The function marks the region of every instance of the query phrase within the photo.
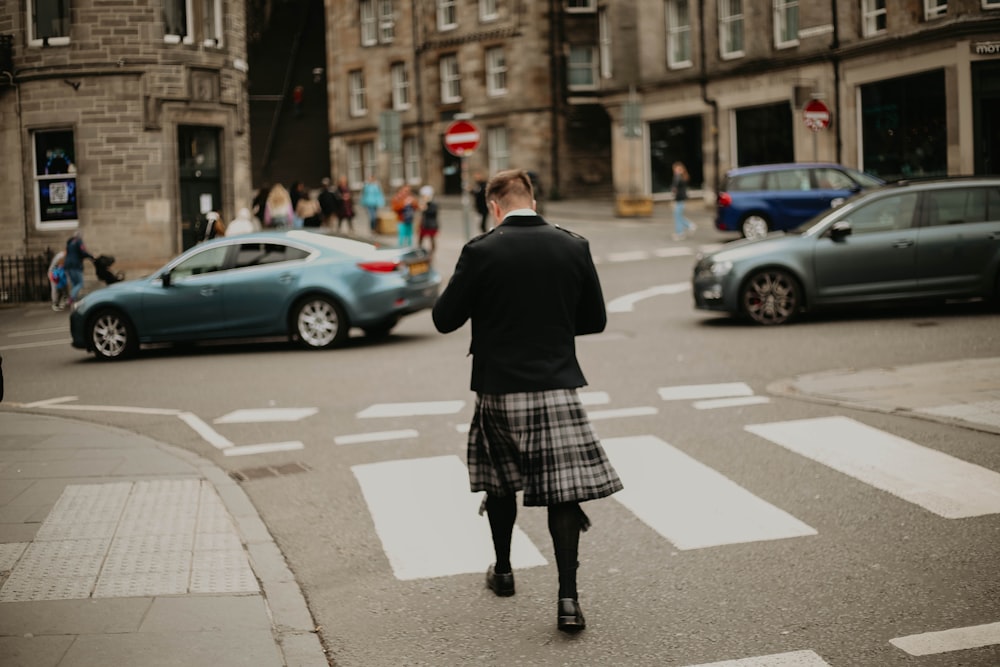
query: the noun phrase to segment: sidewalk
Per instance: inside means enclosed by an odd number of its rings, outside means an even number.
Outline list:
[[[208,665],[215,667],[280,666],[327,667],[328,663],[301,592],[282,555],[243,490],[218,467],[190,453],[126,431],[75,420],[5,410],[0,412],[0,663],[6,667],[72,667]]]
[[[991,357],[862,370],[839,370],[802,376],[773,383],[766,389],[773,394],[813,401],[925,419],[992,433],[1000,434],[1000,357]]]

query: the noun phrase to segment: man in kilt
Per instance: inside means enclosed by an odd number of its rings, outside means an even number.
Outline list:
[[[523,491],[524,506],[546,506],[559,577],[557,627],[568,632],[582,630],[586,624],[578,601],[577,580],[579,533],[590,525],[579,503],[607,496],[623,488],[593,430],[576,392],[586,382],[575,353],[575,336],[602,332],[607,320],[599,279],[585,238],[548,223],[536,213],[531,180],[525,171],[510,170],[497,173],[487,186],[488,207],[499,225],[466,243],[451,278],[432,311],[435,327],[444,334],[455,330],[471,319],[472,390],[477,394],[468,440],[468,464],[472,492],[483,491],[497,560],[486,573],[487,586],[499,597],[515,594],[510,555],[512,534],[517,512],[516,492]]]

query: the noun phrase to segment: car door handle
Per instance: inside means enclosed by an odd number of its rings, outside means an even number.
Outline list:
[[[893,243],[893,248],[906,248],[910,247],[914,245],[913,241],[909,239],[903,239]]]
[[[285,284],[292,282],[294,278],[291,274],[287,273],[279,275],[279,282]]]
[[[217,289],[213,287],[202,287],[199,293],[203,296],[211,296],[217,293]]]

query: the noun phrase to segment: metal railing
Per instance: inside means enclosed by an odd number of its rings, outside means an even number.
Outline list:
[[[50,285],[48,277],[48,267],[53,256],[51,250],[35,256],[9,257],[0,257],[0,303],[22,303],[40,301],[48,301],[51,296]]]

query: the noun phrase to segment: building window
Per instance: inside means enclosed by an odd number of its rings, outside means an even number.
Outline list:
[[[363,71],[361,70],[354,70],[349,73],[349,84],[350,116],[361,116],[367,114],[367,103]]]
[[[798,35],[799,11],[797,0],[774,0],[774,34],[776,48],[785,48],[799,44]]]
[[[450,30],[457,27],[456,0],[437,0],[437,26],[439,31]]]
[[[744,56],[744,20],[742,0],[719,0],[719,30],[720,54],[723,59],[732,59]]]
[[[378,32],[380,42],[384,44],[393,42],[395,33],[395,19],[392,0],[379,0],[378,25],[379,30]]]
[[[409,80],[405,62],[392,64],[391,73],[392,95],[393,109],[397,110],[404,110],[410,108]]]
[[[354,143],[350,143],[347,147],[348,167],[347,174],[349,185],[352,189],[360,188],[363,182],[362,144]]]
[[[982,0],[982,6],[984,9],[995,8],[1000,8],[1000,0]]]
[[[947,0],[924,0],[924,15],[927,20],[938,18],[945,16],[947,12]]]
[[[70,27],[70,0],[30,0],[28,5],[31,21],[30,44],[34,46],[49,45],[64,45],[69,43]]]
[[[567,77],[569,90],[594,90],[597,86],[597,64],[598,57],[596,48],[592,46],[570,46]]]
[[[221,0],[205,0],[202,6],[202,38],[204,46],[209,47],[220,48],[223,44],[223,37]]]
[[[672,68],[690,67],[692,63],[691,58],[691,35],[690,4],[688,0],[667,0],[666,6],[667,32],[667,44],[668,66]]]
[[[72,129],[36,131],[33,136],[34,144],[34,158],[36,222],[39,228],[60,228],[75,227],[78,223],[76,166],[75,162],[74,133]]]
[[[371,46],[377,44],[378,40],[377,35],[377,29],[374,2],[376,0],[360,0],[360,24],[361,46]]]
[[[599,13],[599,39],[600,61],[601,74],[602,78],[608,79],[612,78],[613,72],[612,39],[608,13],[607,8],[602,8]]]
[[[441,103],[453,103],[461,101],[460,75],[457,56],[453,54],[440,57],[440,64],[441,92]]]
[[[566,0],[566,12],[592,12],[596,11],[596,0]]]
[[[412,184],[419,184],[422,180],[420,166],[420,155],[418,138],[413,136],[403,138],[404,174],[406,182]]]
[[[374,141],[362,142],[362,156],[363,162],[362,169],[365,182],[371,177],[377,178],[378,174],[377,154]],[[364,185],[359,182],[351,187],[358,190]]]
[[[509,168],[509,158],[508,133],[506,127],[492,127],[487,129],[487,145],[489,169],[489,173],[496,173]]]
[[[491,96],[498,96],[506,94],[507,91],[506,84],[507,67],[505,59],[504,52],[502,47],[494,47],[486,50],[486,72],[487,94]]]
[[[497,4],[497,0],[479,0],[479,15],[480,21],[485,22],[496,20],[498,17]]]
[[[863,30],[864,36],[873,36],[885,32],[887,28],[887,19],[886,0],[862,0]]]
[[[190,5],[190,0],[163,0],[164,41],[170,43],[193,43],[192,9]]]
[[[403,156],[401,151],[390,154],[389,177],[389,185],[393,188],[398,188],[404,184],[404,177]]]

